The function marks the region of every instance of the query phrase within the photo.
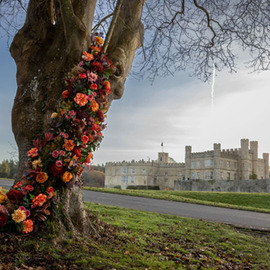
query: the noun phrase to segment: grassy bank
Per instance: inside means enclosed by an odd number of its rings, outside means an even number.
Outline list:
[[[57,238],[54,230],[49,229],[51,224],[47,222],[48,232],[38,233],[26,236],[22,236],[0,233],[0,269],[37,269],[41,270],[52,269],[171,269],[270,269],[269,255],[270,245],[270,233],[241,230],[225,225],[191,219],[108,206],[86,203],[86,207],[91,210],[91,218],[96,232],[87,239],[76,240],[69,235],[62,240]]]
[[[85,187],[85,189],[94,191],[114,193],[135,196],[147,197],[151,198],[168,200],[201,204],[224,207],[238,209],[270,213],[270,193],[247,193],[225,192],[204,192],[182,191],[176,191],[154,190],[125,190],[113,189],[89,188]]]

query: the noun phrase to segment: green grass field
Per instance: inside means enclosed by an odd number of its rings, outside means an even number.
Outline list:
[[[225,192],[204,192],[182,191],[175,191],[153,190],[121,190],[117,189],[85,188],[94,191],[114,193],[135,196],[139,196],[160,199],[193,203],[217,206],[231,208],[246,210],[263,212],[270,213],[270,193],[247,193]]]

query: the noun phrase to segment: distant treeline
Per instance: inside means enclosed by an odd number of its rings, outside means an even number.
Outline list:
[[[82,175],[84,179],[84,182],[85,186],[94,187],[104,187],[105,179],[105,165],[101,164],[103,165],[96,165],[85,168]]]
[[[3,160],[0,164],[0,177],[3,178],[9,178],[14,179],[16,178],[16,174],[18,169],[18,161],[15,161],[11,159],[12,160]]]

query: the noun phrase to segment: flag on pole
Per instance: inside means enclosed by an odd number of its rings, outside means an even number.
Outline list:
[[[163,146],[163,141],[161,144],[162,148]]]

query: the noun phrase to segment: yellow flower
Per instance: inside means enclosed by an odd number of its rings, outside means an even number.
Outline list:
[[[72,174],[70,172],[66,171],[63,175],[62,178],[63,182],[67,183],[68,182],[72,179]]]
[[[42,167],[41,161],[40,157],[38,160],[34,160],[32,163],[33,166],[36,170],[37,166]]]
[[[0,194],[0,204],[4,203],[7,199],[7,196],[3,194]]]
[[[54,112],[53,114],[52,112],[51,118],[56,118],[58,114],[59,113]]]
[[[12,219],[17,223],[19,223],[25,220],[26,219],[26,215],[24,211],[22,210],[17,209],[17,211],[16,209],[12,215]]]

